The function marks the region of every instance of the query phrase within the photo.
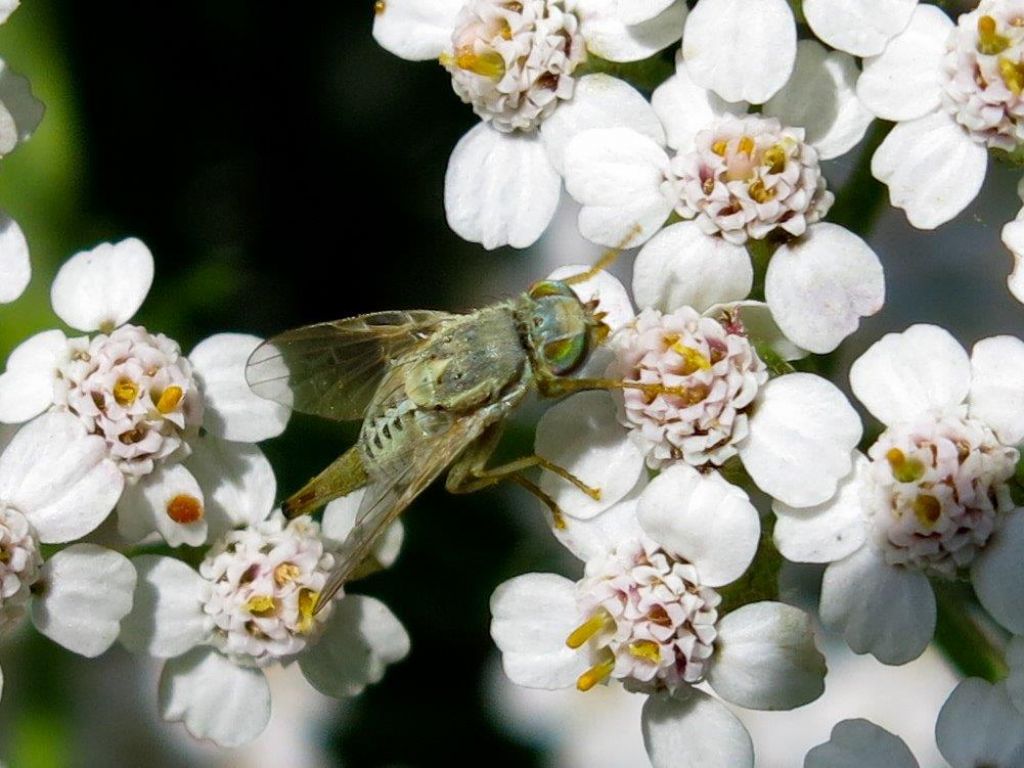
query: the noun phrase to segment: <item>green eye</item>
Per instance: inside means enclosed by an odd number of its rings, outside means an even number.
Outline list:
[[[544,359],[551,371],[557,375],[564,375],[570,373],[579,367],[585,361],[587,350],[587,334],[577,334],[572,336],[560,339],[547,343],[543,349]]]
[[[570,287],[563,282],[551,280],[545,280],[534,283],[529,290],[529,297],[535,300],[546,297],[557,296],[574,296]]]

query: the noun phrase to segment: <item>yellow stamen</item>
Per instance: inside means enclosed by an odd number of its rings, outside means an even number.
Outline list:
[[[682,357],[684,361],[684,366],[682,372],[683,375],[688,375],[693,373],[698,370],[710,370],[712,366],[711,361],[697,350],[687,346],[683,345],[681,341],[676,341],[671,345],[670,349]]]
[[[996,21],[992,16],[984,15],[979,18],[977,23],[978,39],[977,48],[978,52],[984,55],[996,55],[1007,49],[1010,45],[1010,39],[996,32]]]
[[[374,4],[374,15],[381,15],[386,11],[387,7],[385,0],[377,0]]]
[[[780,173],[784,170],[787,159],[787,155],[784,147],[780,144],[776,144],[765,151],[762,158],[763,165],[767,167],[770,173],[776,174]]]
[[[1020,95],[1024,87],[1024,65],[1020,62],[1015,62],[1005,57],[1000,57],[998,61],[999,71],[1000,75],[1008,89],[1015,95]]]
[[[126,445],[130,445],[139,442],[145,437],[146,433],[145,427],[138,426],[135,428],[123,433],[118,437],[119,441]]]
[[[921,461],[915,458],[908,459],[900,449],[894,447],[887,452],[885,457],[891,468],[894,479],[902,483],[911,483],[916,482],[922,478],[925,472],[925,468]]]
[[[503,39],[508,40],[512,40],[512,30],[506,19],[502,19],[500,23],[501,23],[500,35]]]
[[[660,647],[657,643],[651,640],[640,640],[629,644],[628,647],[630,654],[637,658],[656,664],[661,661]]]
[[[915,516],[920,524],[927,528],[932,527],[939,518],[941,514],[941,504],[938,499],[933,496],[921,494],[917,496],[914,501],[913,506]]]
[[[777,191],[773,188],[766,188],[762,179],[756,177],[748,186],[748,192],[751,198],[758,203],[764,203],[773,199]]]
[[[246,610],[252,615],[262,618],[271,616],[275,612],[277,605],[273,596],[267,595],[255,595],[248,600],[245,605]]]
[[[11,561],[11,553],[4,548],[0,546],[0,564],[5,564]]]
[[[505,73],[505,62],[501,55],[491,49],[479,54],[469,48],[462,48],[456,52],[455,63],[459,68],[496,81],[500,79]]]
[[[610,653],[608,658],[596,664],[580,675],[577,681],[577,689],[584,692],[591,689],[610,675],[615,666],[615,658]]]
[[[313,627],[314,619],[314,610],[319,597],[319,593],[310,589],[302,589],[299,594],[298,606],[299,610],[299,617],[298,628],[299,632],[304,633],[308,632]]]
[[[293,563],[287,562],[278,565],[274,570],[274,578],[275,582],[278,586],[282,586],[294,580],[300,575],[300,568]]]
[[[178,524],[191,524],[199,521],[204,517],[203,503],[197,498],[187,494],[177,494],[166,504],[166,512],[169,518]]]
[[[704,194],[709,195],[714,191],[715,183],[714,177],[707,177],[702,183],[701,187]]]
[[[138,396],[139,388],[135,382],[127,378],[120,378],[115,384],[113,390],[114,399],[120,406],[127,406],[133,403]]]
[[[570,648],[575,649],[579,648],[589,640],[610,625],[612,621],[610,614],[604,609],[599,609],[586,621],[578,627],[570,634],[566,640],[566,645]]]
[[[173,385],[164,390],[161,394],[156,404],[157,409],[161,414],[166,414],[172,411],[181,401],[183,397],[183,391],[181,387]]]
[[[727,150],[728,145],[727,141],[723,139],[719,139],[712,144],[711,148],[712,152],[720,156],[724,156]]]
[[[753,138],[745,135],[740,138],[738,145],[738,153],[746,154],[749,156],[753,154],[755,147],[755,142]]]

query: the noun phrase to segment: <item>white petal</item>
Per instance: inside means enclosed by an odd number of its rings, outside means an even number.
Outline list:
[[[69,326],[84,331],[109,330],[126,323],[141,306],[152,284],[154,269],[153,258],[147,246],[135,237],[112,244],[104,242],[89,251],[81,252],[70,258],[59,270],[51,288],[51,302],[57,315]]]
[[[122,536],[131,541],[137,541],[157,530],[171,547],[183,545],[200,546],[209,539],[209,527],[205,515],[205,504],[203,492],[195,478],[183,464],[157,467],[152,473],[127,486],[118,505],[118,529]],[[191,522],[176,522],[170,515],[171,505],[183,501],[193,505],[198,504],[202,517]]]
[[[587,130],[572,140],[566,150],[565,161],[566,189],[583,207],[579,215],[580,233],[591,241],[612,247],[633,247],[648,239],[665,221],[672,208],[672,203],[661,193],[661,186],[669,160],[663,149],[648,137],[627,128]]]
[[[1018,635],[1010,640],[1007,646],[1005,656],[1006,663],[1009,669],[1009,673],[1005,683],[1009,696],[1020,713],[1024,713],[1024,636]]]
[[[936,741],[940,751],[953,768],[972,768],[984,766],[1007,768],[1024,765],[1024,717],[1012,704],[1004,685],[994,685],[977,678],[969,678],[961,682],[950,695],[940,711],[936,725]]]
[[[682,53],[694,82],[713,91],[726,100],[732,102],[745,101],[756,104],[764,103],[784,85],[793,69],[796,52],[796,25],[789,4],[783,0],[701,0],[687,19],[684,33]]]
[[[343,543],[355,525],[355,520],[365,492],[365,486],[328,503],[324,509],[321,526],[321,535],[339,545]],[[379,565],[386,568],[391,566],[398,557],[404,538],[404,528],[400,520],[393,522],[373,546],[373,556]]]
[[[1021,211],[1016,219],[1005,224],[1001,232],[1001,238],[1003,242],[1013,255],[1014,263],[1012,272],[1007,279],[1007,283],[1012,295],[1019,301],[1024,303],[1024,217]]]
[[[498,586],[489,601],[492,618],[490,633],[501,652],[505,673],[515,683],[529,687],[551,689],[570,687],[589,666],[586,652],[570,649],[566,644],[566,639],[585,617],[580,616],[576,601],[575,585],[566,578],[552,574],[530,573],[507,581]]]
[[[87,657],[100,656],[116,639],[120,630],[120,621],[132,609],[132,597],[136,582],[136,572],[130,561],[119,553],[91,544],[75,544],[53,555],[44,565],[40,578],[44,588],[43,594],[32,602],[32,620],[39,631],[66,648]]]
[[[617,10],[620,3],[610,0],[587,2],[586,6],[595,10],[583,13],[580,30],[590,52],[609,61],[624,62],[638,61],[649,57],[679,40],[682,34],[687,13],[686,3],[682,0],[676,0],[658,15],[647,21],[632,25],[626,24]]]
[[[182,656],[169,660],[165,665],[159,682],[159,705],[162,717],[168,721],[183,721],[190,734],[199,739],[209,739],[223,747],[236,747],[251,741],[263,731],[270,717],[271,706],[269,685],[262,670],[239,667],[217,652],[208,648],[197,648]]]
[[[67,353],[67,339],[59,329],[39,333],[29,338],[14,349],[8,359],[6,371],[0,377],[0,421],[7,423],[20,423],[37,416],[53,404],[58,364]]]
[[[10,16],[20,5],[20,0],[0,0],[0,24],[5,23]]]
[[[688,221],[674,224],[660,231],[640,249],[634,265],[633,282],[634,297],[641,308],[653,307],[667,313],[687,305],[701,312],[712,305],[744,299],[750,291],[753,281],[753,271],[750,259],[744,247],[730,243],[719,237],[711,237],[702,232],[696,223]]]
[[[132,612],[123,620],[119,639],[124,646],[134,653],[143,653],[162,659],[181,655],[209,638],[210,629],[202,601],[207,583],[193,568],[174,558],[152,555],[144,555],[131,559],[139,577],[135,587]]]
[[[666,80],[652,94],[651,104],[665,129],[669,146],[681,153],[693,150],[695,136],[699,131],[709,128],[718,118],[728,114],[742,114],[746,109],[746,102],[732,103],[726,101],[713,92],[694,83],[681,56],[677,53],[676,74]]]
[[[650,138],[661,146],[665,143],[664,132],[658,117],[642,94],[623,80],[603,73],[583,76],[575,85],[572,99],[558,107],[541,125],[540,132],[552,164],[559,174],[564,173],[564,159],[565,149],[571,140],[582,131],[590,129],[619,127],[630,128]]]
[[[402,58],[415,61],[435,59],[444,51],[450,48],[457,15],[464,4],[464,0],[385,0],[383,11],[376,12],[373,24],[373,37],[383,48]]]
[[[26,288],[31,276],[31,268],[27,241],[19,225],[5,213],[0,212],[0,303],[8,303],[18,298]]]
[[[908,420],[931,410],[945,410],[961,404],[968,395],[971,378],[970,362],[965,350],[948,332],[938,326],[920,324],[912,326],[903,332],[886,334],[854,362],[850,371],[850,382],[853,393],[873,415],[886,425]]]
[[[970,415],[984,422],[993,429],[1002,444],[1013,446],[1024,442],[1024,342],[1013,336],[998,336],[981,340],[973,348],[971,358],[972,376],[969,397]]]
[[[833,563],[826,569],[822,584],[820,615],[824,624],[841,632],[851,649],[857,653],[870,653],[883,663],[893,665],[902,664],[919,657],[933,637],[936,620],[936,605],[933,592],[926,576],[919,571],[887,565],[882,556],[871,544],[867,544],[843,560]]]
[[[642,725],[645,745],[653,768],[754,768],[754,750],[750,737],[743,725],[723,704],[702,691],[693,688],[684,700],[663,695],[651,695],[643,706]]]
[[[319,641],[300,655],[299,665],[304,675],[314,687],[326,695],[338,698],[359,695],[365,687],[382,679],[387,666],[403,659],[409,652],[410,640],[402,624],[384,604],[375,598],[358,595],[349,595],[335,602],[323,634]]]
[[[920,4],[914,11],[908,26],[890,42],[881,55],[866,59],[862,74],[857,84],[857,93],[862,103],[877,116],[889,120],[909,120],[923,116],[940,106],[942,90],[941,78],[946,45],[953,23],[939,8]]]
[[[872,175],[888,185],[891,205],[905,210],[909,223],[920,229],[932,229],[952,219],[971,203],[979,191],[986,175],[988,155],[984,146],[973,141],[967,133],[942,112],[936,112],[915,120],[897,124],[878,148],[872,159]]]
[[[584,281],[576,282],[571,285],[573,291],[584,303],[596,299],[598,303],[598,311],[605,314],[603,322],[614,332],[631,322],[636,315],[625,286],[611,273],[603,270]],[[547,276],[547,280],[564,280],[587,272],[592,268],[588,265],[567,265],[558,268]]]
[[[655,478],[640,496],[637,515],[641,525],[648,535],[666,549],[686,559],[697,567],[702,584],[713,587],[725,585],[739,578],[753,560],[760,537],[760,520],[757,512],[743,491],[722,479],[718,473],[704,475],[687,465],[680,464],[670,467]]]
[[[799,562],[826,563],[842,559],[864,544],[866,534],[866,521],[862,503],[863,486],[870,463],[864,455],[857,453],[854,462],[854,469],[839,485],[836,494],[820,505],[797,509],[775,500],[771,506],[777,517],[773,533],[774,540],[781,554],[790,561]]]
[[[482,244],[488,250],[507,244],[517,248],[529,246],[540,237],[554,214],[560,195],[561,179],[548,158],[544,144],[538,135],[502,133],[481,122],[464,135],[453,150],[446,173],[444,196],[448,225],[464,239]]]
[[[566,521],[565,527],[553,529],[557,539],[579,559],[584,562],[607,555],[619,544],[624,541],[639,539],[645,534],[637,519],[637,507],[639,497],[645,485],[645,475],[641,475],[641,481],[628,496],[602,513],[588,520],[572,519]]]
[[[82,537],[96,528],[107,516],[119,498],[124,484],[122,473],[108,457],[104,438],[88,434],[80,421],[68,413],[46,413],[20,429],[0,458],[0,498],[18,508],[29,519],[43,543],[62,543]]]
[[[971,577],[978,598],[984,608],[1001,624],[1015,634],[1024,634],[1024,600],[1020,599],[1024,591],[1024,570],[1021,566],[1021,554],[1024,550],[1024,510],[1016,509],[1004,521],[1002,527],[995,532],[983,551],[977,556],[972,566]]]
[[[246,334],[222,333],[210,337],[199,343],[188,356],[200,383],[204,404],[203,427],[214,435],[228,440],[246,442],[258,442],[281,434],[285,430],[290,412],[285,406],[260,397],[250,389],[245,379],[245,369],[248,358],[263,341],[258,337]]]
[[[23,142],[33,134],[43,118],[45,110],[44,104],[33,95],[30,82],[27,78],[12,71],[5,61],[0,60],[0,106],[10,117],[14,124],[14,137],[16,142]],[[9,152],[14,148],[5,140],[4,153]]]
[[[846,0],[804,0],[803,11],[808,23],[816,36],[832,47],[860,57],[873,56],[882,52],[889,40],[899,33],[906,27],[917,4],[917,0],[859,0],[853,3]]]
[[[825,659],[815,646],[811,619],[803,610],[782,603],[765,601],[745,605],[729,613],[717,623],[716,657],[710,667],[708,681],[718,695],[730,702],[750,709],[767,710],[789,710],[816,700],[824,692]]]
[[[714,305],[703,312],[705,316],[719,318],[724,311],[737,315],[749,339],[753,342],[760,353],[767,349],[786,362],[805,358],[810,353],[795,344],[783,334],[765,302],[747,300]]]
[[[760,391],[749,424],[750,435],[739,447],[739,453],[747,471],[758,486],[772,497],[794,507],[806,507],[822,503],[834,495],[838,482],[852,470],[852,450],[862,435],[860,419],[841,391],[825,379],[811,374],[793,373],[770,380]]]
[[[822,160],[838,157],[854,147],[863,137],[874,116],[860,101],[856,94],[856,85],[860,72],[855,61],[850,55],[837,51],[828,51],[814,40],[801,40],[798,44],[795,68],[793,74],[784,87],[764,105],[763,114],[778,117],[784,125],[803,127],[806,131],[806,141],[816,148]]]
[[[849,335],[856,331],[861,318],[875,314],[884,304],[885,289],[882,265],[874,252],[866,242],[845,228],[831,223],[821,222],[810,226],[804,236],[780,247],[770,261],[765,280],[765,296],[774,318],[784,333],[798,346],[818,354],[830,353]]]
[[[829,742],[816,747],[807,754],[803,768],[865,768],[872,765],[881,768],[918,768],[919,764],[903,740],[867,720],[843,720],[833,728]]]
[[[190,440],[192,452],[185,464],[201,488],[205,505],[205,517],[209,524],[211,537],[237,526],[255,524],[265,519],[273,508],[276,494],[276,481],[272,467],[260,449],[255,445],[230,442],[208,435]]]
[[[653,18],[662,12],[671,4],[673,0],[618,0],[617,14],[624,23],[631,25],[638,24]]]
[[[636,484],[644,465],[643,452],[616,419],[616,409],[610,393],[602,391],[589,391],[574,395],[549,408],[542,417],[536,429],[535,448],[536,453],[570,472],[585,483],[600,491],[601,499],[594,500],[566,480],[546,470],[542,473],[540,487],[553,498],[567,516],[588,519],[607,509],[624,497]]]

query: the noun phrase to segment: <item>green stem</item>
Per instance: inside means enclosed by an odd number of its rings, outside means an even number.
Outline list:
[[[750,300],[764,301],[765,278],[769,262],[778,244],[768,239],[757,239],[749,238],[746,243],[746,249],[750,257],[754,273],[752,290],[749,296]]]
[[[962,584],[934,584],[938,613],[935,640],[938,647],[962,674],[971,677],[979,677],[990,682],[996,682],[1006,677],[1008,670],[1002,650],[997,643],[980,625],[976,617],[978,610],[969,588]]]
[[[871,163],[874,153],[892,126],[892,123],[875,120],[866,134],[866,139],[849,179],[836,196],[836,200],[827,217],[827,221],[843,226],[861,236],[865,236],[871,231],[878,216],[886,207],[886,186],[874,178],[871,172]]]

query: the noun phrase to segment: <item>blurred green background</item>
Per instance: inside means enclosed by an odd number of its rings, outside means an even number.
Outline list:
[[[466,309],[501,297],[563,263],[589,262],[595,253],[564,225],[547,240],[546,254],[503,250],[491,254],[454,236],[445,225],[441,197],[450,148],[477,119],[453,94],[440,66],[403,62],[379,48],[370,36],[372,2],[287,4],[232,1],[161,3],[30,0],[0,30],[0,56],[29,79],[49,110],[35,138],[0,163],[0,205],[21,224],[31,245],[34,273],[29,291],[15,304],[0,308],[0,352],[4,357],[25,337],[57,322],[49,307],[48,285],[62,260],[101,241],[138,235],[152,248],[157,266],[154,288],[136,321],[177,339],[186,351],[212,332],[235,330],[267,335],[301,324],[388,308]],[[304,739],[322,742],[326,763],[350,766],[449,766],[454,760],[485,759],[489,767],[541,765],[542,756],[497,728],[486,691],[490,658],[488,598],[499,581],[529,570],[567,570],[564,556],[543,529],[533,501],[512,489],[454,498],[432,487],[406,516],[407,540],[397,566],[356,586],[386,601],[410,631],[413,652],[362,697],[342,706],[316,701]],[[10,767],[247,765],[242,758],[189,751],[181,725],[162,725],[156,717],[156,666],[131,658],[117,646],[98,661],[83,660],[26,631],[0,645],[5,687],[0,708],[0,756]],[[976,205],[936,236],[913,232],[898,212],[883,212],[871,240],[887,267],[888,302],[839,358],[839,371],[883,332],[920,320],[943,323],[968,345],[983,336],[1020,330],[1021,309],[1004,288],[1010,260],[997,241],[1000,226],[1017,213],[1016,172],[994,168]],[[264,446],[278,473],[280,492],[291,490],[347,447],[356,430],[296,416],[285,435]],[[526,451],[537,411],[533,407],[510,429],[508,452]],[[868,181],[839,199],[861,212],[883,193]],[[855,152],[828,168],[832,181],[850,176],[858,159]],[[865,235],[873,220],[855,213],[847,223]]]

